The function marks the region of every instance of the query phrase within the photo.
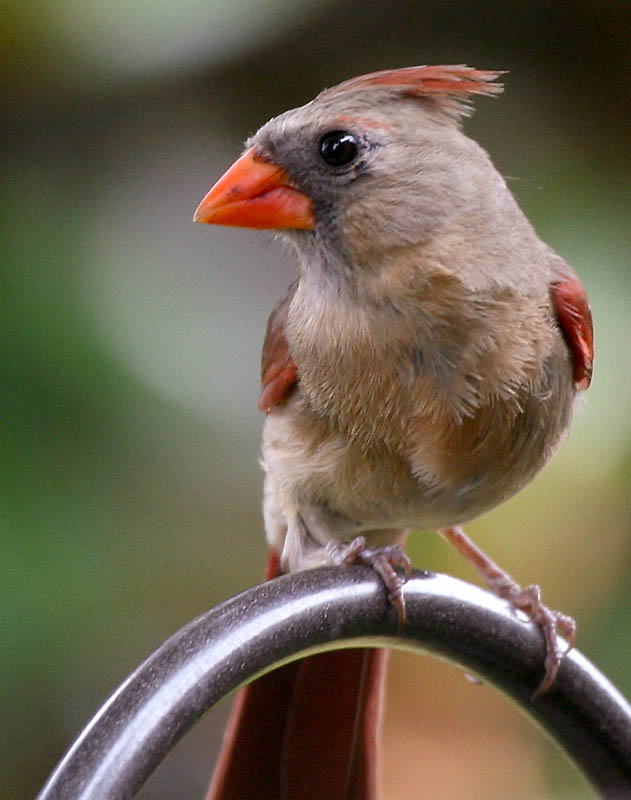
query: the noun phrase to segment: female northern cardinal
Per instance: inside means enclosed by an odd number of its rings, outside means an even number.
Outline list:
[[[425,66],[374,73],[349,80],[265,124],[247,143],[245,152],[203,199],[194,217],[199,222],[281,230],[297,261],[299,275],[271,314],[264,346],[261,406],[267,413],[263,439],[265,479],[264,517],[274,570],[291,570],[361,559],[377,567],[401,613],[400,582],[393,568],[407,564],[400,548],[409,528],[436,528],[472,561],[492,589],[531,616],[545,635],[547,655],[541,693],[552,685],[562,657],[556,635],[557,627],[573,642],[574,621],[541,605],[538,586],[522,590],[466,537],[457,525],[490,509],[522,488],[545,464],[568,431],[577,392],[590,384],[593,353],[591,317],[585,292],[570,266],[539,239],[484,150],[462,133],[459,123],[473,94],[498,94],[497,73],[460,66]],[[241,695],[212,791],[212,798],[370,798],[376,796],[375,729],[384,659],[377,651],[345,651],[307,659],[263,679]]]

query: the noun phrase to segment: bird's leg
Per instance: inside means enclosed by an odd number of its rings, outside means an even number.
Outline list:
[[[378,574],[388,592],[389,601],[397,611],[399,616],[399,630],[405,625],[406,611],[402,588],[411,573],[412,566],[409,558],[401,545],[397,544],[371,548],[366,546],[366,539],[362,536],[358,536],[349,543],[332,540],[328,542],[325,549],[328,556],[333,564],[353,564],[357,563],[369,566]],[[403,570],[403,577],[397,570]]]
[[[546,652],[544,678],[534,694],[533,698],[541,695],[548,691],[554,682],[563,656],[574,646],[576,637],[576,623],[572,618],[560,612],[549,609],[541,601],[541,591],[539,585],[531,585],[523,588],[517,583],[479,548],[464,532],[459,526],[439,530],[446,540],[455,546],[466,559],[471,562],[491,590],[501,598],[507,600],[513,607],[526,613],[541,630],[545,640]],[[570,642],[564,653],[558,644],[557,630]]]

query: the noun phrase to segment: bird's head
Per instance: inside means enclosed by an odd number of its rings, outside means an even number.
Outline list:
[[[470,111],[470,97],[475,94],[497,94],[502,86],[491,82],[501,73],[460,66],[425,66],[377,72],[355,78],[322,92],[308,104],[273,118],[246,142],[246,150],[205,196],[193,217],[197,222],[280,230],[291,239],[300,252],[333,254],[332,261],[359,264],[386,251],[425,242],[463,206],[476,201],[490,166],[485,152],[460,132],[459,120]]]

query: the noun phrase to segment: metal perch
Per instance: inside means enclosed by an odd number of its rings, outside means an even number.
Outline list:
[[[476,587],[450,577],[414,571],[404,590],[407,612],[406,628],[399,633],[397,613],[388,602],[383,585],[371,568],[356,566],[315,569],[281,577],[246,591],[203,614],[172,636],[121,685],[86,727],[49,778],[36,800],[116,800],[133,797],[172,747],[200,716],[227,694],[273,668],[309,653],[342,647],[379,646],[434,654],[459,664],[510,696],[557,741],[605,798],[631,797],[631,707],[609,681],[576,649],[565,658],[552,690],[533,701],[532,695],[542,677],[544,653],[542,637],[533,624],[518,619],[504,602]]]

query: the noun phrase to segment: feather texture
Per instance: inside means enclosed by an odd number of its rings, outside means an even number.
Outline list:
[[[297,370],[296,365],[290,354],[285,335],[285,327],[289,306],[296,290],[298,282],[294,281],[288,288],[276,305],[269,318],[262,352],[261,379],[262,386],[259,402],[259,408],[267,413],[274,407],[283,404],[287,399],[297,381]]]
[[[558,321],[572,353],[574,369],[574,380],[576,387],[580,390],[585,390],[589,387],[592,375],[594,350],[592,316],[586,292],[577,277],[571,274],[564,279],[553,284],[551,288],[551,293],[556,310]]]
[[[495,95],[503,92],[503,85],[493,82],[504,72],[495,70],[481,70],[462,65],[441,65],[439,66],[417,66],[391,70],[378,71],[353,78],[321,93],[319,98],[357,90],[390,89],[395,94],[403,96],[432,101],[441,109],[456,117],[471,114],[470,95]]]

